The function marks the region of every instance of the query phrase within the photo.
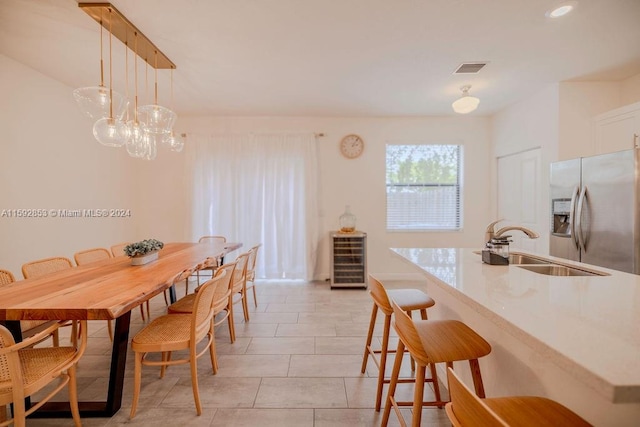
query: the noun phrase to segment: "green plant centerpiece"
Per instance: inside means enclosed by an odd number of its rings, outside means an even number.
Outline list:
[[[124,247],[125,254],[131,258],[131,265],[142,265],[155,260],[158,259],[158,251],[164,247],[164,243],[155,239],[148,239],[133,243],[132,243]]]

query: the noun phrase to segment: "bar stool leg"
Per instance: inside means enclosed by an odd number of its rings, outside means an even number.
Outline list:
[[[413,358],[410,354],[410,361],[411,371],[414,372],[415,372],[415,362]],[[410,311],[406,311],[407,314],[410,319],[412,319],[412,312]],[[424,315],[426,316],[426,310]],[[421,311],[421,316],[422,314],[422,309]]]
[[[429,365],[430,367],[430,371],[434,389],[435,397],[438,402],[442,402],[437,375],[436,367],[433,363]],[[428,320],[427,313],[426,309],[420,309],[420,312],[422,320]],[[437,407],[441,408],[444,406],[439,406]]]
[[[405,347],[401,340],[399,340],[397,349],[389,387],[381,424],[381,427],[386,427],[388,423],[391,409],[392,406],[394,406],[394,396],[398,381],[399,374],[401,366],[404,353]]]
[[[424,389],[425,376],[426,366],[418,363],[415,380],[414,395],[413,408],[412,423],[412,427],[419,427],[421,422],[421,417]]]
[[[378,308],[378,307],[374,302],[372,310],[370,324],[366,343],[365,347],[361,371],[362,375],[366,372],[366,368],[369,356],[372,351],[371,346],[372,340]]]
[[[435,396],[436,401],[441,402],[442,402],[441,393],[440,394],[439,384],[437,379],[436,366],[434,363],[429,364],[430,367],[431,377],[433,380],[433,384]],[[438,408],[443,408],[443,405],[438,405]]]
[[[478,359],[470,359],[469,362],[475,390],[477,396],[481,398],[486,398],[485,393],[479,365]]]
[[[388,344],[389,340],[391,319],[391,315],[385,315],[385,320],[384,327],[383,338],[380,357],[380,362],[378,379],[376,400],[376,404],[375,408],[376,412],[380,411],[382,397],[383,391],[383,387],[386,368],[386,364],[388,352]]]

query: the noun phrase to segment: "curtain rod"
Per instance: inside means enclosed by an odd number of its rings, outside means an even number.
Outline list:
[[[284,131],[286,132],[250,132],[247,134],[274,133],[272,134],[285,133],[307,133],[303,131],[288,132]],[[327,135],[323,132],[315,132],[312,134],[316,137],[324,137]],[[193,133],[189,132],[190,133],[181,133],[181,136],[185,138],[187,137],[187,134],[196,135],[200,135],[202,136],[206,134]],[[240,135],[245,133],[236,133]],[[219,134],[223,134],[225,133],[221,133]]]

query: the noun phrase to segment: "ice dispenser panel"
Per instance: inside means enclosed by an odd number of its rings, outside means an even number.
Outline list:
[[[571,237],[571,232],[570,222],[571,216],[570,212],[571,208],[571,198],[552,199],[552,234],[561,237]]]

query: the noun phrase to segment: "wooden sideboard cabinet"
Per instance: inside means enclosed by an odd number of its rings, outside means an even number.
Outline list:
[[[368,279],[366,256],[366,233],[362,232],[346,233],[332,232],[331,259],[331,288],[367,288]]]

